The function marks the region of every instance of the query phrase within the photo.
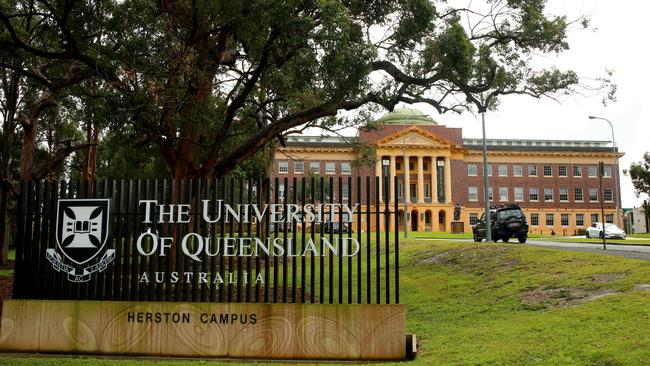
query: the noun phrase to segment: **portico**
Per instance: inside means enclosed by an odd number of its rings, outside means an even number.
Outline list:
[[[419,115],[413,116],[407,115],[397,120],[388,121],[387,125],[404,124],[402,129],[397,128],[394,132],[374,141],[378,158],[375,165],[375,175],[382,177],[383,181],[388,180],[388,184],[379,189],[389,188],[388,192],[380,191],[380,203],[385,204],[403,203],[406,198],[409,217],[409,231],[445,231],[450,225],[449,218],[453,217],[453,202],[451,182],[451,161],[463,159],[463,148],[450,140],[437,135],[428,127],[437,125],[433,119]],[[403,222],[398,222],[399,230],[403,230]],[[399,209],[403,216],[403,206],[399,204]],[[395,223],[391,222],[391,230],[395,229]]]

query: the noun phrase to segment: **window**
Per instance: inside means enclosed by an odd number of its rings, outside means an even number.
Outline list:
[[[351,163],[349,162],[341,162],[341,173],[344,174],[350,174],[351,172]]]
[[[470,186],[469,188],[468,186],[468,200],[471,201],[478,201],[478,189],[479,188]]]
[[[546,226],[554,226],[554,214],[550,213],[547,213],[546,216]]]
[[[613,190],[610,188],[604,188],[604,192],[603,190],[604,196],[604,201],[607,202],[613,202]]]
[[[424,162],[423,163],[423,170],[426,171],[428,170],[428,163]]]
[[[507,176],[507,165],[500,164],[499,166],[498,164],[498,174],[500,177],[504,177]]]
[[[530,219],[531,225],[532,226],[539,226],[539,214],[537,213],[531,213]]]
[[[284,160],[282,160],[278,162],[278,172],[281,173],[288,173],[288,161]]]
[[[569,214],[564,213],[562,214],[561,215],[561,226],[569,226]]]
[[[591,177],[597,177],[597,166],[591,165],[589,166],[588,167],[588,176]]]
[[[396,162],[395,165],[396,166],[396,170],[401,170],[401,164],[400,162]]]
[[[612,214],[606,214],[605,217],[605,223],[612,224],[614,223],[614,215]]]
[[[429,183],[425,183],[424,186],[424,197],[427,198],[431,198],[430,185]]]
[[[529,201],[538,201],[539,199],[539,195],[538,188],[529,188]]]
[[[603,169],[604,169],[603,176],[604,177],[612,177],[612,167],[610,166],[604,166]]]
[[[492,166],[493,165],[489,164],[487,166],[487,174],[488,176],[492,176]]]
[[[576,226],[580,227],[584,226],[584,214],[576,214]]]
[[[561,177],[567,177],[568,175],[567,170],[567,166],[559,166],[558,169],[558,176]]]
[[[576,177],[582,177],[582,167],[580,166],[573,166],[573,176]]]
[[[414,169],[414,163],[410,162],[409,163],[408,165],[409,171],[413,171]]]
[[[598,202],[598,189],[596,188],[589,188],[589,201],[592,202]]]
[[[344,201],[348,201],[349,197],[349,188],[346,182],[341,185],[341,189],[342,199]]]
[[[553,201],[553,189],[551,188],[544,188],[544,201]]]
[[[501,202],[505,202],[508,201],[508,187],[499,187],[499,199]]]
[[[535,165],[529,165],[528,168],[528,176],[532,177],[536,177],[537,175],[537,166]]]
[[[493,193],[494,193],[493,187],[489,187],[488,190],[488,197],[489,201],[494,201],[494,197]]]
[[[513,165],[513,176],[517,177],[521,177],[523,174],[523,172],[522,165]]]
[[[592,213],[591,216],[591,223],[593,224],[597,222],[599,222],[599,214],[596,214]]]
[[[477,165],[475,164],[468,164],[467,167],[467,175],[470,176],[477,176]]]
[[[335,163],[333,162],[326,162],[325,169],[326,174],[335,174]]]
[[[568,188],[564,187],[560,187],[562,188],[559,188],[559,200],[562,202],[567,202],[568,200]]]
[[[524,199],[524,191],[523,187],[515,187],[514,190],[514,200],[517,201],[523,201]]]
[[[319,174],[320,172],[320,162],[314,161],[315,162],[310,162],[309,168],[310,166],[310,172],[312,173]]]
[[[476,213],[470,213],[469,216],[469,221],[470,225],[476,225],[474,224],[478,223],[478,214]]]
[[[304,162],[300,161],[301,162],[294,162],[294,173],[299,174],[305,173],[304,172]]]
[[[577,187],[575,188],[574,189],[574,201],[581,202],[583,201],[583,189],[578,187]]]
[[[552,175],[552,166],[548,165],[544,165],[543,169],[543,173],[544,177],[551,177]]]

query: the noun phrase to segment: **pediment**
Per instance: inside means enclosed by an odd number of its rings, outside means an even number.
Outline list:
[[[408,129],[388,136],[377,142],[377,146],[383,146],[387,147],[392,146],[401,146],[405,145],[413,147],[442,148],[449,148],[456,145],[447,140],[416,127],[412,127]]]

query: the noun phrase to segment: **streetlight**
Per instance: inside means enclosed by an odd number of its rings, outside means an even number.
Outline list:
[[[485,126],[485,110],[481,111],[482,123],[482,137],[483,159],[484,190],[484,201],[486,213],[485,215],[486,225],[486,241],[492,240],[490,211],[489,196],[488,176],[487,157],[486,131]]]
[[[597,119],[606,121],[610,125],[612,137],[612,152],[616,160],[616,165],[615,163],[616,171],[615,181],[616,185],[615,189],[616,199],[616,222],[618,227],[621,228],[620,221],[620,199],[619,190],[620,186],[619,177],[619,170],[618,155],[616,151],[616,144],[614,134],[613,124],[607,119],[602,117],[592,116],[588,116],[589,119]],[[605,226],[605,221],[603,216],[603,229]]]

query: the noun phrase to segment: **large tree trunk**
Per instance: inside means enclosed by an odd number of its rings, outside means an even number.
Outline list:
[[[56,101],[54,95],[50,92],[46,90],[36,102],[31,111],[25,116],[23,121],[21,121],[24,133],[22,143],[20,160],[21,174],[21,180],[24,181],[34,179],[34,175],[35,171],[34,166],[34,155],[36,148],[36,139],[38,128],[38,122],[43,112],[47,109],[56,106]]]
[[[8,248],[11,237],[9,228],[11,221],[8,215],[8,208],[10,200],[13,198],[12,181],[10,174],[9,165],[11,158],[11,148],[12,142],[15,132],[15,117],[18,106],[18,100],[20,76],[17,72],[11,72],[10,83],[5,90],[6,94],[6,108],[3,125],[2,146],[0,161],[0,265],[6,264],[8,260]]]

